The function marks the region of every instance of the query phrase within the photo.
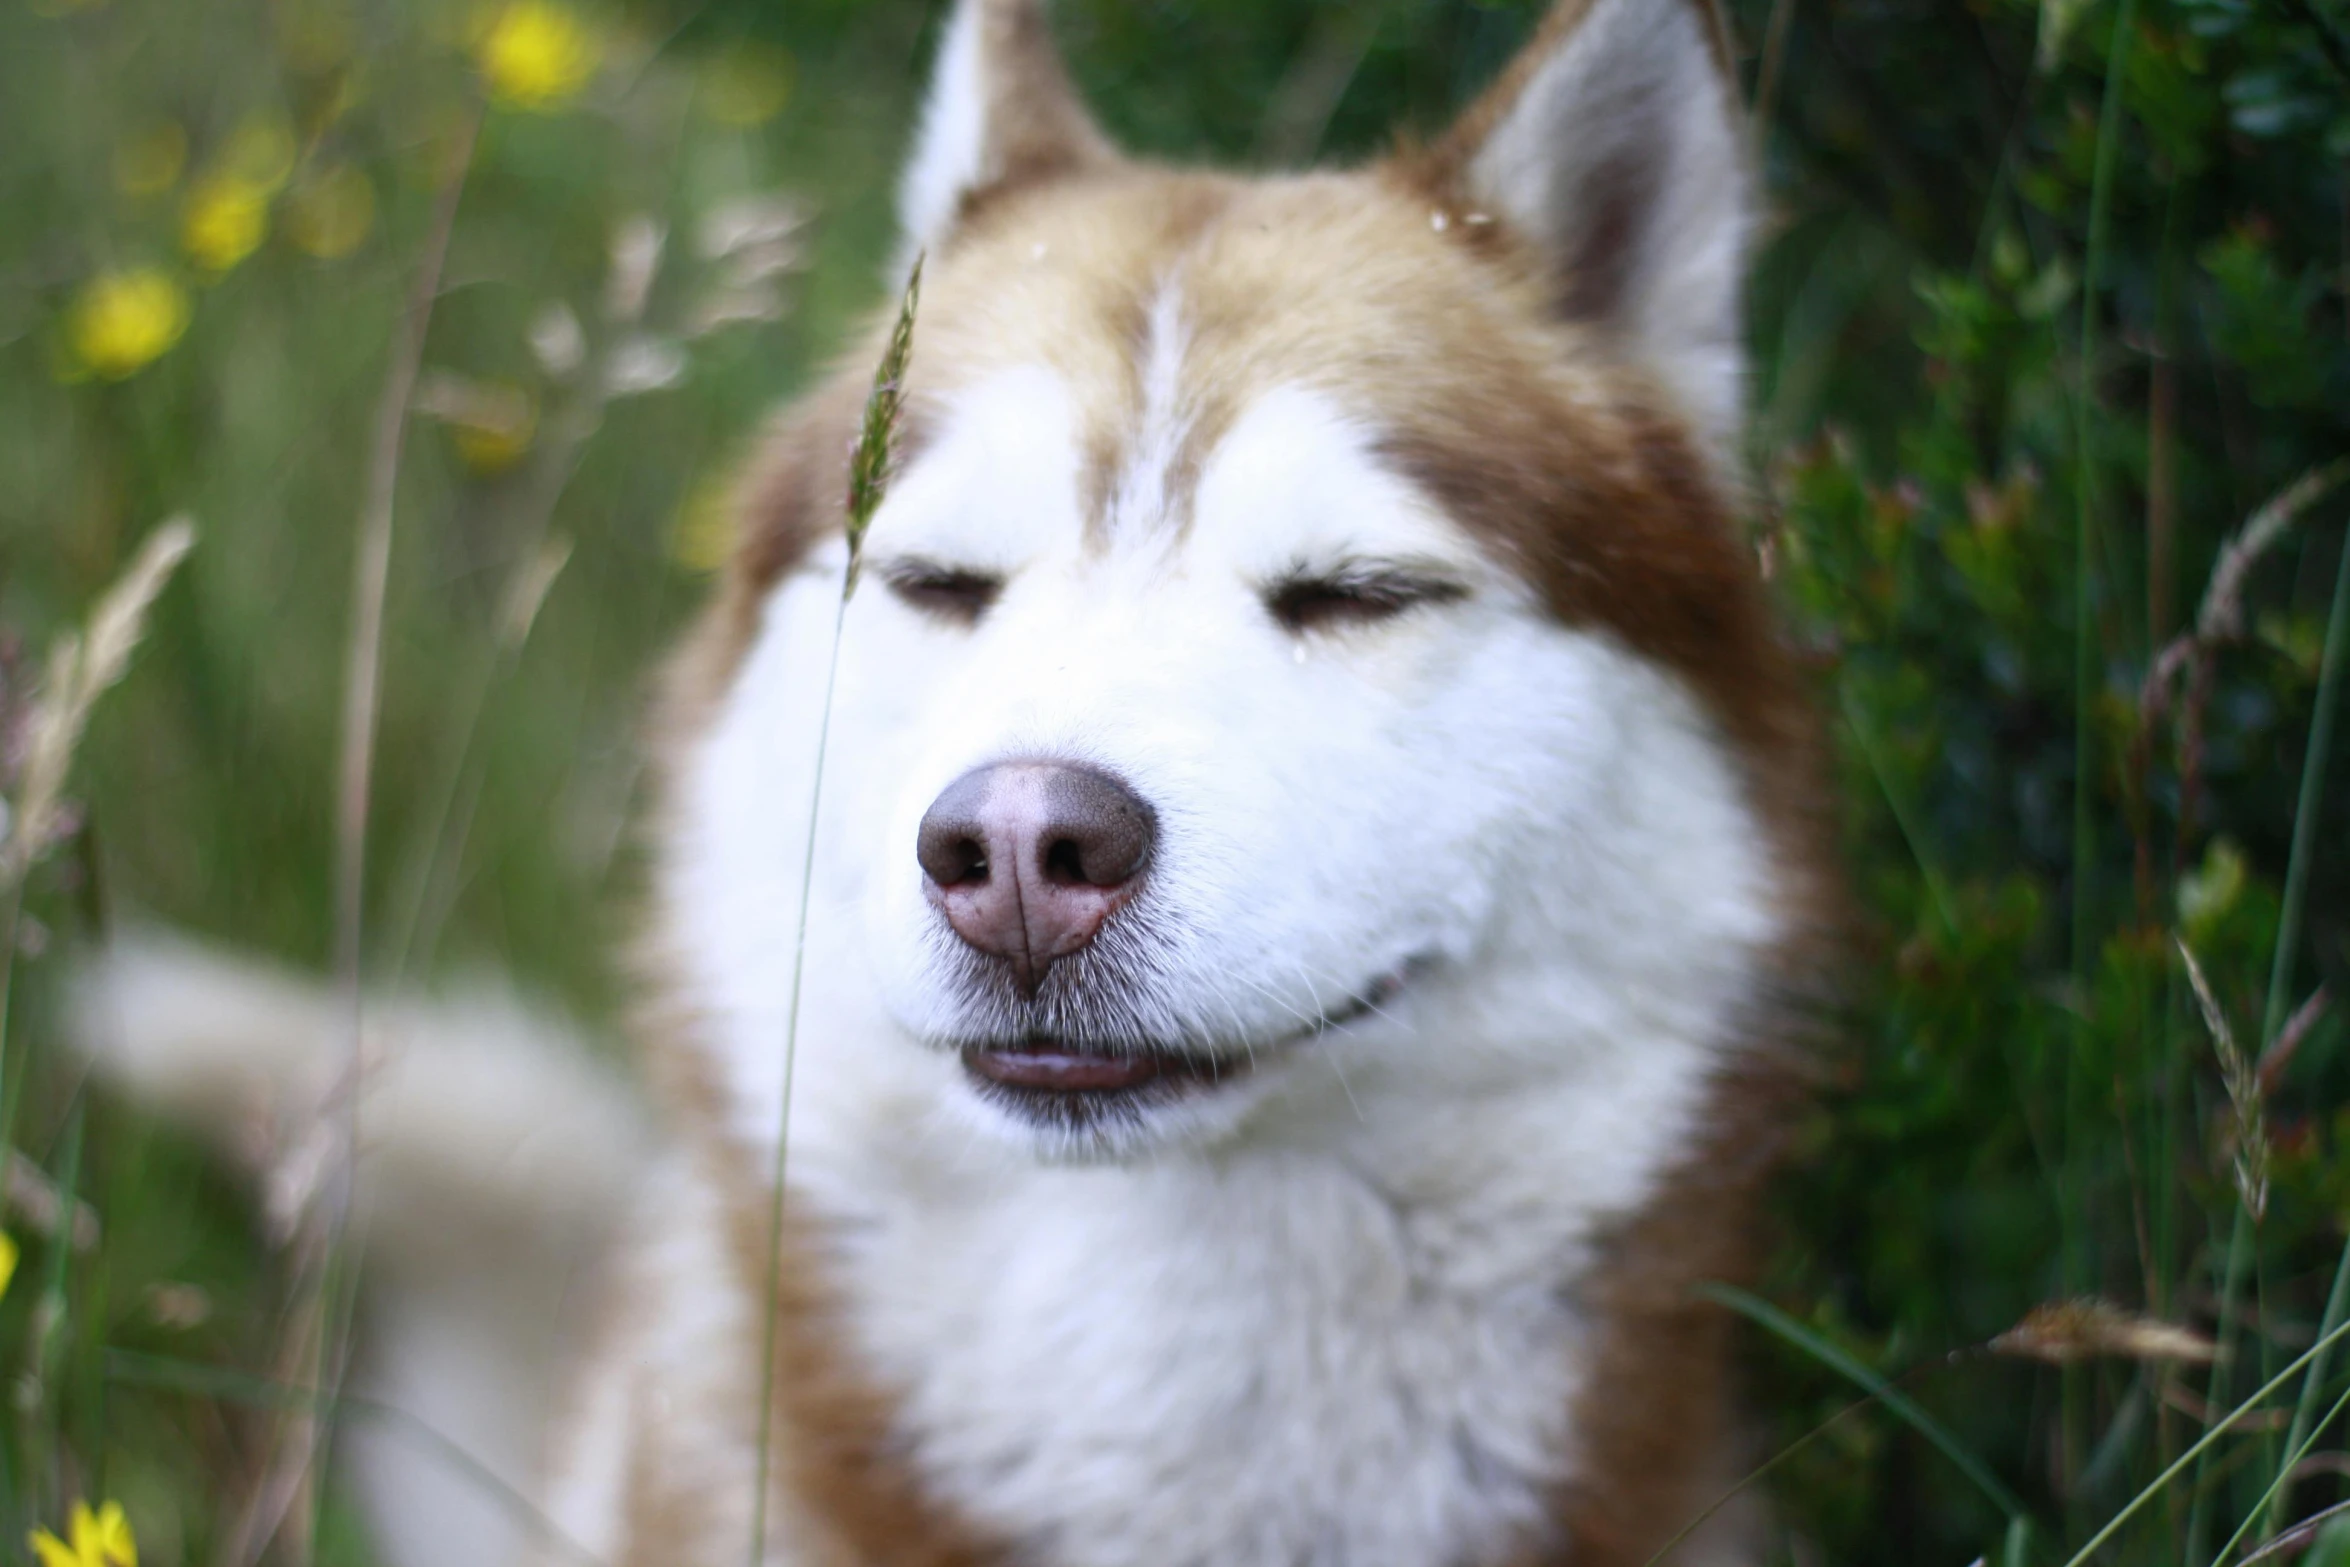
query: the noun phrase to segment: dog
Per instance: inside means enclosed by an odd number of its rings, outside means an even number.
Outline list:
[[[1352,170],[1246,177],[1130,159],[1096,129],[1054,49],[1040,0],[957,0],[901,187],[901,276],[922,268],[894,469],[851,571],[846,474],[889,321],[782,418],[743,491],[733,563],[664,680],[641,1057],[662,1127],[644,1151],[603,1083],[511,1097],[510,1130],[613,1153],[571,1208],[616,1224],[587,1341],[555,1414],[544,1499],[568,1561],[1050,1567],[1637,1567],[1671,1542],[1689,1565],[1756,1561],[1753,1509],[1715,1506],[1743,1467],[1727,1316],[1698,1287],[1749,1275],[1756,1205],[1835,964],[1838,896],[1810,710],[1743,529],[1741,283],[1756,200],[1729,48],[1706,0],[1563,0],[1496,84],[1445,135]],[[160,982],[135,964],[102,987],[125,1074],[162,1098],[169,1036],[203,1007],[140,1004]],[[452,1561],[446,1508],[377,1468],[377,1512],[439,1529],[408,1559]],[[415,1012],[410,1032],[476,1062],[496,1043],[459,1016]],[[485,1351],[439,1382],[499,1386]],[[434,1406],[466,1430],[496,1423],[455,1396]]]

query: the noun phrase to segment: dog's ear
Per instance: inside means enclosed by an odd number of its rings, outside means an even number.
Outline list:
[[[956,0],[937,57],[918,136],[900,186],[901,245],[907,264],[916,250],[934,249],[947,238],[971,200],[1000,187],[1050,179],[1113,162],[1115,155],[1080,101],[1053,41],[1041,0]]]
[[[1608,329],[1666,382],[1713,440],[1734,441],[1743,399],[1744,359],[1740,309],[1751,196],[1744,117],[1724,38],[1709,0],[1560,0],[1525,51],[1432,151],[1424,168],[1445,200],[1501,217],[1536,245],[1555,280],[1559,310]]]

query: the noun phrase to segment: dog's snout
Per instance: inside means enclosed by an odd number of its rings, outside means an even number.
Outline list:
[[[1048,762],[1011,762],[975,770],[950,785],[930,807],[919,828],[917,853],[930,897],[965,943],[1009,962],[1021,989],[1032,992],[1051,962],[1083,948],[1138,884],[1155,844],[1155,818],[1150,807],[1118,781],[1094,769]]]

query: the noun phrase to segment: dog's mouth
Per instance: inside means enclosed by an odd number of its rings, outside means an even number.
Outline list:
[[[964,1065],[973,1075],[1004,1088],[1024,1092],[1062,1095],[1130,1093],[1169,1079],[1211,1084],[1248,1069],[1247,1059],[1231,1062],[1216,1057],[1161,1051],[1112,1055],[1069,1047],[1042,1038],[1011,1046],[969,1047],[964,1052]]]
[[[1132,1114],[1237,1083],[1301,1045],[1381,1010],[1403,987],[1418,965],[1412,962],[1384,975],[1342,1005],[1309,1018],[1302,1027],[1269,1041],[1216,1050],[1148,1044],[1131,1047],[1100,1046],[1038,1035],[1015,1042],[966,1044],[960,1051],[965,1071],[987,1096],[1035,1120],[1075,1128],[1107,1115]]]

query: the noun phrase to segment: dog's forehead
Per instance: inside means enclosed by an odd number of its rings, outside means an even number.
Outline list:
[[[1157,535],[1184,538],[1235,510],[1202,505],[1246,486],[1260,501],[1248,511],[1309,533],[1349,498],[1360,531],[1424,549],[1471,546],[1382,454],[1415,426],[1431,388],[1473,366],[1504,383],[1573,362],[1536,302],[1441,238],[1444,217],[1369,175],[1255,180],[1150,172],[1050,188],[978,213],[969,232],[933,264],[919,325],[917,391],[932,439],[907,476],[917,493],[945,485],[1018,489],[1025,515],[991,520],[1024,533],[1071,524],[1095,547]],[[965,532],[975,530],[993,506],[965,507]]]
[[[1533,604],[1570,628],[1595,630],[1691,683],[1729,734],[1770,747],[1794,698],[1735,509],[1740,483],[1664,383],[1605,328],[1571,319],[1524,240],[1486,213],[1445,207],[1386,171],[1249,180],[1129,167],[995,192],[977,202],[927,269],[916,333],[906,465],[875,527],[875,547],[1017,565],[1045,535],[1099,551],[1114,536],[1189,539],[1224,461],[1285,394],[1303,394],[1313,410],[1277,434],[1346,438],[1351,493],[1326,482],[1332,465],[1295,460],[1308,442],[1275,443],[1255,471],[1261,496],[1279,476],[1318,508],[1241,507],[1263,536],[1244,569],[1277,570],[1267,540],[1297,541],[1309,516],[1344,517],[1353,537],[1312,541],[1330,549],[1423,550],[1430,532],[1531,593]],[[763,594],[838,519],[838,454],[853,444],[869,376],[848,369],[787,425],[755,487],[708,668],[721,680],[750,637]],[[1005,386],[1024,386],[1058,411],[1013,427]],[[1364,529],[1379,519],[1419,533],[1400,542]],[[999,419],[971,439],[973,407]]]

